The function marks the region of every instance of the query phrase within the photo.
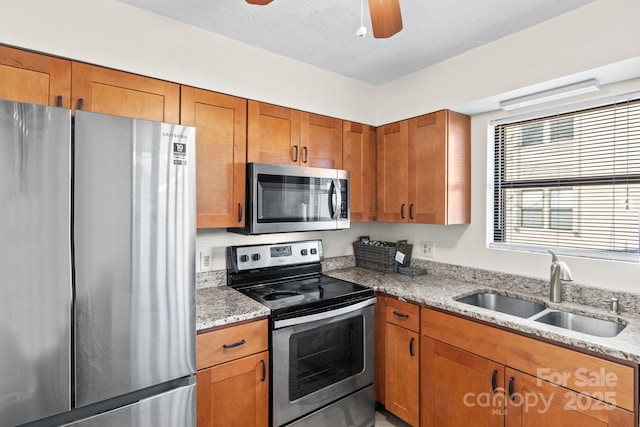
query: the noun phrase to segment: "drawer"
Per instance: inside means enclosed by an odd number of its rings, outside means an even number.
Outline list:
[[[198,370],[256,353],[268,350],[268,324],[266,319],[199,334],[196,338],[196,364]]]
[[[405,302],[391,298],[386,298],[386,310],[385,321],[405,328],[419,333],[420,321],[420,307],[416,304]]]

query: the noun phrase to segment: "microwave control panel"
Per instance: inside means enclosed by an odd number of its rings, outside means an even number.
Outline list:
[[[322,240],[309,240],[303,241],[274,244],[238,246],[228,248],[228,253],[231,269],[237,272],[242,271],[279,266],[284,266],[322,262],[323,258]]]

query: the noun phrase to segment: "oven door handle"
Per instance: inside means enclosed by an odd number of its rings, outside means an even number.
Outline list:
[[[355,304],[324,312],[287,319],[279,320],[274,321],[274,329],[279,329],[284,327],[291,326],[318,321],[360,310],[365,307],[375,304],[376,298],[374,297]]]

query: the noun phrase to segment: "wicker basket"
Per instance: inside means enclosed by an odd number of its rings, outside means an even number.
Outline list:
[[[397,242],[381,242],[385,246],[378,246],[362,243],[361,239],[368,239],[368,237],[364,237],[353,243],[354,253],[356,266],[373,270],[387,272],[397,272],[398,265],[409,266],[410,264],[412,249],[412,245],[408,244],[406,240],[402,240]],[[401,252],[405,255],[403,263],[399,264],[395,259],[397,250]]]

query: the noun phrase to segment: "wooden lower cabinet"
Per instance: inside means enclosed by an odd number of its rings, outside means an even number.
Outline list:
[[[419,366],[420,362],[419,351],[419,333],[391,324],[387,323],[386,327],[385,348],[385,407],[389,411],[413,426],[418,426],[419,420]]]
[[[269,352],[264,352],[249,356],[206,369],[197,373],[197,427],[231,427],[268,426],[269,416]]]
[[[621,426],[630,427],[638,425],[638,366],[609,360],[525,336],[436,310],[423,308],[421,314],[421,396],[420,413],[422,426],[452,426],[467,425],[521,427],[530,426]]]
[[[634,423],[634,414],[590,397],[509,368],[505,368],[505,389],[507,394],[506,427],[544,426],[555,427],[573,426],[586,427],[623,426],[633,427]]]
[[[578,426],[582,427],[633,426],[634,418],[633,413],[554,384],[438,341],[423,336],[422,359],[421,426],[459,426],[464,425],[522,427],[529,426]]]
[[[421,425],[438,427],[477,426],[499,427],[504,425],[504,406],[505,402],[503,385],[504,369],[502,365],[486,359],[426,337],[422,337],[421,372]]]
[[[269,425],[269,373],[268,330],[267,320],[258,320],[198,334],[196,340],[197,364],[196,383],[197,427],[265,427]]]

